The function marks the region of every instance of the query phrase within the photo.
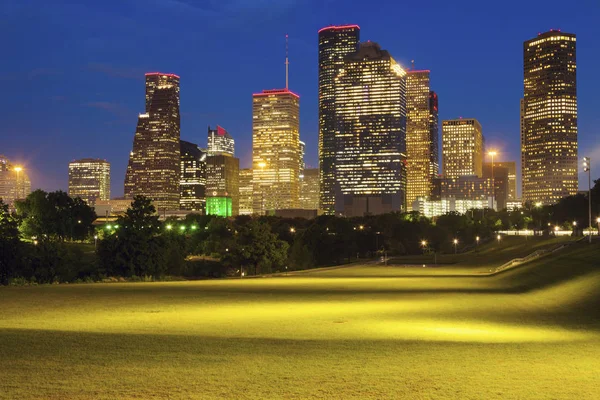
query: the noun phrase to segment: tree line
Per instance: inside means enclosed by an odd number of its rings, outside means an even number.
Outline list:
[[[565,198],[551,207],[528,204],[515,211],[472,210],[463,215],[452,212],[430,220],[415,212],[348,218],[320,216],[312,220],[279,218],[271,216],[256,217],[242,216],[230,219],[194,214],[181,219],[170,218],[160,222],[151,200],[142,196],[135,197],[129,209],[114,222],[99,226],[93,226],[96,216],[92,208],[79,198],[74,199],[60,191],[47,193],[37,189],[24,200],[16,202],[16,212],[9,212],[8,206],[0,201],[0,284],[23,281],[46,283],[58,282],[93,281],[114,277],[133,279],[156,279],[172,276],[192,278],[255,275],[343,264],[362,258],[417,254],[427,252],[446,253],[472,248],[477,240],[484,241],[493,237],[498,230],[529,229],[550,236],[556,227],[573,230],[578,235],[587,224],[587,196],[582,194]],[[600,179],[592,190],[594,218],[600,209]]]

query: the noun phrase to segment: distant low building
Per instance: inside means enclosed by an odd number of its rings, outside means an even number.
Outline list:
[[[97,200],[93,206],[95,212],[98,217],[114,217],[119,216],[124,214],[131,205],[132,201],[131,199],[112,199],[110,200]]]
[[[85,158],[70,162],[68,168],[69,180],[68,193],[70,197],[74,198],[78,197],[85,201],[88,205],[93,206],[97,200],[110,200],[110,163],[102,159]]]
[[[412,209],[429,218],[440,216],[452,212],[456,212],[461,214],[465,214],[470,210],[476,209],[493,208],[493,198],[471,200],[452,198],[444,198],[437,200],[432,200],[424,197],[420,197],[413,202]]]
[[[240,169],[239,174],[239,215],[253,215],[253,173],[252,169]]]
[[[275,210],[274,215],[278,217],[293,219],[294,218],[313,219],[317,217],[317,209],[312,210],[300,209],[283,209],[281,210]]]

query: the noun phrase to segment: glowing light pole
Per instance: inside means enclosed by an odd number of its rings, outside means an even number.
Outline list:
[[[264,183],[263,186],[261,188],[261,215],[264,215]],[[264,162],[259,162],[258,165],[260,167],[261,171],[261,177],[264,182],[264,168],[266,167],[266,163]]]
[[[18,166],[14,168],[14,170],[16,173],[16,195],[17,199],[20,199],[20,189],[22,185],[20,183],[20,174],[23,169],[21,169],[23,168]]]
[[[591,243],[591,230],[592,226],[591,213],[592,208],[591,203],[592,205],[591,194],[591,161],[590,157],[584,157],[583,162],[584,172],[588,172],[588,196],[589,210],[588,208],[589,216],[588,214],[589,220],[589,243]]]
[[[480,238],[479,236],[476,236],[476,240],[477,246],[479,246]]]
[[[495,188],[494,169],[494,158],[497,154],[496,151],[491,151],[488,153],[491,157],[491,165],[492,185],[492,207],[494,210],[496,209],[495,204]]]
[[[455,252],[456,255],[457,253],[457,249],[458,239],[454,239],[453,241]]]

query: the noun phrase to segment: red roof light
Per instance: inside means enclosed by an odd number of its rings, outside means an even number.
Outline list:
[[[272,89],[268,90],[263,90],[263,92],[259,93],[254,93],[253,96],[266,96],[276,94],[290,94],[296,97],[296,98],[300,98],[300,97],[297,93],[292,92],[288,89]]]
[[[342,25],[340,26],[328,26],[320,29],[318,32],[319,33],[326,30],[336,30],[349,29],[356,28],[354,29],[359,29],[361,28],[357,25]]]

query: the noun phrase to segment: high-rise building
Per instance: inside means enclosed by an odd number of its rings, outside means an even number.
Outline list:
[[[499,162],[494,160],[494,172],[498,168],[506,168],[508,176],[507,187],[507,201],[513,201],[518,199],[517,193],[516,176],[516,162],[512,161],[503,161]],[[489,168],[491,172],[491,162],[485,162],[483,166],[484,172]]]
[[[254,194],[254,213],[259,214],[278,209],[289,209],[298,208],[299,204],[300,143],[299,136],[299,96],[288,89],[265,90],[253,95],[253,172]]]
[[[522,196],[524,201],[539,202],[546,204],[552,204],[564,197],[576,194],[578,189],[578,145],[577,112],[576,63],[576,35],[555,30],[550,30],[524,43],[524,82],[522,151]]]
[[[300,146],[300,175],[302,175],[305,168],[305,156],[306,146],[305,142],[301,141],[299,142]]]
[[[208,155],[231,154],[229,155],[234,156],[235,141],[227,131],[223,128],[217,125],[217,129],[212,129],[209,125],[208,130],[208,145],[207,149]]]
[[[7,157],[0,155],[0,199],[12,209],[14,205],[15,200],[25,199],[31,192],[31,183],[25,168],[18,165],[13,165]]]
[[[252,169],[239,169],[239,215],[253,215],[253,193],[254,189],[253,184],[253,173]]]
[[[437,122],[438,110],[437,93],[430,91],[430,70],[409,70],[407,74],[406,84],[407,88],[406,100],[407,104],[406,139],[407,171],[407,204],[411,204],[419,197],[426,197],[431,195],[433,179],[437,178],[439,167],[437,146],[438,142],[438,126]]]
[[[339,74],[344,65],[344,60],[348,55],[357,51],[360,39],[360,29],[358,25],[345,25],[341,26],[331,26],[323,28],[318,32],[319,50],[318,60],[319,64],[319,141],[320,191],[320,208],[327,214],[335,214],[335,165],[336,151],[335,126],[336,122],[335,115],[335,79]]]
[[[88,158],[73,161],[69,163],[69,172],[68,193],[71,198],[79,197],[92,207],[97,200],[110,200],[110,163],[105,160]]]
[[[204,213],[206,204],[206,197],[205,193],[206,187],[206,153],[201,150],[196,144],[185,141],[180,141],[180,209],[183,210],[196,211],[200,213]]]
[[[483,159],[483,141],[482,128],[479,122],[475,119],[460,119],[451,120],[444,120],[442,124],[442,148],[443,170],[444,177],[449,178],[457,178],[463,176],[474,175],[480,177],[482,176]]]
[[[206,187],[207,207],[210,198],[217,197],[221,199],[226,198],[231,198],[231,215],[235,216],[239,215],[239,159],[225,153],[218,155],[206,156]],[[213,202],[213,204],[225,204],[221,202]]]
[[[343,69],[336,79],[335,88],[336,145],[335,170],[336,195],[335,200],[336,212],[348,216],[383,213],[404,210],[406,205],[406,72],[387,52],[374,42],[360,43],[360,49],[346,58]]]
[[[138,122],[126,174],[124,191],[127,198],[132,198],[136,195],[143,195],[152,199],[157,211],[178,210],[180,194],[179,188],[180,174],[180,118],[179,75],[158,73],[146,73],[146,106],[145,113],[139,115]]]
[[[319,206],[319,170],[317,169],[309,168],[304,170],[300,180],[300,208],[307,210],[318,210]]]

